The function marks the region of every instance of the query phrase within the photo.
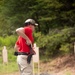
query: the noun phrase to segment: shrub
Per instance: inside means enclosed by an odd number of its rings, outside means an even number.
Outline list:
[[[49,57],[52,56],[59,54],[60,54],[61,50],[64,54],[66,52],[67,53],[71,52],[71,50],[73,46],[72,42],[73,43],[75,39],[74,36],[75,38],[75,30],[74,32],[75,28],[70,28],[72,27],[69,28],[65,28],[61,30],[57,33],[58,32],[54,33],[56,32],[51,32],[51,36],[50,34],[48,35],[44,35],[40,33],[37,33],[35,37],[36,37],[36,40],[37,44],[40,48],[40,52],[41,54],[39,55],[45,55]]]
[[[14,46],[15,42],[17,38],[17,36],[11,35],[12,36],[0,37],[0,46]]]

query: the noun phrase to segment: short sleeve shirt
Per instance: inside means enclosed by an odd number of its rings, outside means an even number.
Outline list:
[[[17,42],[15,43],[19,46],[19,50],[17,51],[22,52],[29,53],[30,51],[30,47],[26,44],[26,40],[20,36],[19,35]],[[24,32],[28,37],[31,41],[33,44],[34,41],[32,31],[33,30],[29,27],[24,27]]]

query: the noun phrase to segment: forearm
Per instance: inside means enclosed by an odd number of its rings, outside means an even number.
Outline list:
[[[25,33],[24,30],[24,28],[20,28],[16,30],[16,32],[17,34],[25,39],[27,44],[29,45],[32,44],[31,41]]]
[[[30,39],[26,36],[28,35],[26,35],[21,31],[16,31],[18,35],[23,37],[25,40],[29,40]]]

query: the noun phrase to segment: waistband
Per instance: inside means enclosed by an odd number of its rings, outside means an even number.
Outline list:
[[[29,55],[29,53],[22,52],[18,52],[18,55]]]

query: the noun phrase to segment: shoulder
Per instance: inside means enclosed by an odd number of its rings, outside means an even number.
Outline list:
[[[19,28],[17,28],[16,31],[23,30],[25,29],[22,27]]]
[[[25,32],[32,32],[32,29],[29,27],[24,27]]]

